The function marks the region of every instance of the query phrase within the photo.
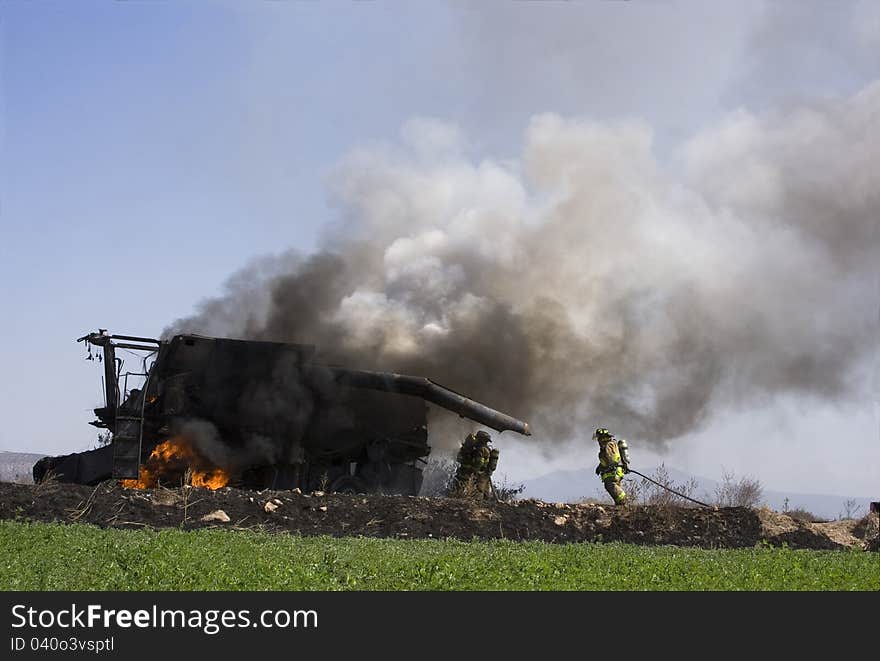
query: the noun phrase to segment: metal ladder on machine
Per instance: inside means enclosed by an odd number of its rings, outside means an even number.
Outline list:
[[[116,431],[113,438],[113,463],[112,478],[117,479],[137,479],[139,475],[143,419],[142,417],[116,416]]]
[[[139,415],[133,416],[129,414],[120,415],[120,406],[117,400],[117,413],[115,419],[115,430],[113,438],[113,461],[112,478],[117,479],[138,479],[142,448],[144,411],[149,383],[149,373],[148,371],[143,388]]]

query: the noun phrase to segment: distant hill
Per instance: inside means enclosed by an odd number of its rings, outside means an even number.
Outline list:
[[[576,502],[586,497],[602,497],[606,495],[601,483],[591,469],[555,471],[525,482],[525,490],[520,497],[540,499],[551,502]],[[764,484],[765,489],[763,493],[764,504],[774,510],[781,511],[786,507],[786,498],[788,509],[804,509],[822,518],[833,519],[843,514],[845,510],[845,503],[850,497],[820,494],[808,494],[768,490]],[[681,484],[686,482],[693,477],[697,484],[697,490],[693,493],[696,498],[710,502],[719,481],[699,476],[692,476],[674,468],[666,466],[667,473],[674,482]],[[872,497],[851,497],[856,502],[856,516],[861,516],[867,513],[869,502],[880,498],[880,493]],[[653,475],[655,468],[641,471],[648,475]]]
[[[32,471],[33,465],[40,459],[47,455],[28,453],[24,453],[0,451],[0,481],[7,482],[29,483],[33,482]]]

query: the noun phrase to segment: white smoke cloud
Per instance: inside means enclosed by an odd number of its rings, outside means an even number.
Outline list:
[[[358,149],[339,165],[330,186],[341,217],[319,254],[288,261],[284,275],[259,279],[245,290],[264,288],[272,294],[264,323],[221,315],[225,334],[317,344],[336,363],[423,374],[531,422],[539,440],[567,440],[598,419],[630,438],[668,441],[698,429],[715,410],[792,393],[844,402],[864,385],[855,378],[862,363],[877,347],[876,308],[864,299],[874,294],[878,251],[877,212],[880,190],[879,84],[848,98],[758,115],[739,110],[681,147],[681,175],[656,161],[651,127],[639,122],[601,122],[542,113],[530,121],[519,161],[476,159],[458,127],[429,119],[407,123],[399,146],[379,145]],[[218,331],[216,309],[235,310],[236,291],[229,292],[233,302],[213,301],[194,317],[176,322],[171,331]]]

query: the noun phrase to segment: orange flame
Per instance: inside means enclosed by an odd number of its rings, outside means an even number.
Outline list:
[[[207,461],[197,453],[190,443],[184,437],[174,437],[164,441],[155,447],[147,461],[141,464],[138,479],[127,479],[121,481],[123,487],[141,489],[157,487],[161,480],[166,483],[180,483],[188,468],[191,472],[189,483],[194,487],[201,487],[215,490],[227,485],[230,479],[229,473],[219,467],[209,466]]]

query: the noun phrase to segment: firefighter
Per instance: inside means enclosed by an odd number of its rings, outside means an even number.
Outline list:
[[[596,468],[596,473],[602,480],[606,490],[612,497],[616,505],[623,507],[626,503],[626,494],[621,485],[621,481],[624,475],[629,472],[629,462],[628,447],[624,439],[616,440],[607,428],[597,428],[592,439],[598,441],[599,447],[599,463]]]
[[[452,495],[463,496],[472,496],[485,499],[491,498],[493,494],[491,476],[497,467],[499,456],[499,450],[490,447],[491,437],[487,432],[480,430],[467,436],[461,446],[457,456],[458,465],[451,489]]]

